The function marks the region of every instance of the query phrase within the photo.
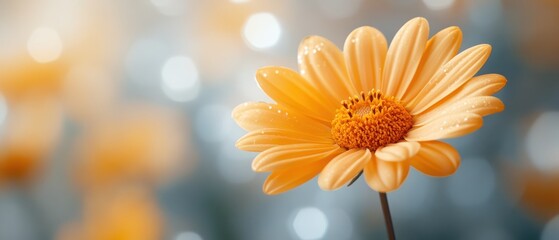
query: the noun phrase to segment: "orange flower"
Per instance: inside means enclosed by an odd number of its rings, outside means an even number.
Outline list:
[[[3,123],[2,136],[0,139],[0,182],[16,182],[23,183],[33,179],[38,172],[44,165],[44,160],[46,160],[58,143],[63,121],[61,108],[56,100],[51,97],[38,95],[36,96],[28,96],[18,101],[9,102],[6,122]]]
[[[58,235],[57,239],[63,240],[70,239],[99,240],[152,240],[161,239],[163,231],[163,219],[152,193],[140,188],[125,188],[119,190],[115,193],[107,193],[88,196],[85,206],[82,222],[70,224],[62,228]]]
[[[298,60],[300,73],[283,67],[264,67],[257,71],[256,78],[260,86],[276,103],[249,102],[240,105],[233,110],[233,117],[240,126],[250,132],[237,141],[237,147],[243,150],[261,152],[253,161],[252,168],[258,172],[271,172],[262,189],[268,194],[278,194],[298,186],[319,174],[318,183],[323,190],[335,190],[350,182],[362,171],[369,186],[378,192],[388,192],[398,189],[407,177],[410,165],[429,176],[447,176],[453,174],[460,164],[459,154],[451,145],[437,140],[462,136],[482,127],[482,116],[502,111],[505,107],[497,97],[489,96],[500,90],[507,82],[502,75],[490,74],[473,77],[482,66],[490,55],[491,47],[485,44],[477,45],[457,54],[462,40],[462,33],[458,27],[446,28],[428,39],[429,29],[428,22],[422,18],[415,18],[406,23],[395,36],[389,48],[383,34],[373,27],[362,27],[353,31],[346,40],[343,52],[327,39],[316,36],[305,38],[299,48]]]
[[[2,60],[0,63],[0,87],[1,94],[8,99],[16,101],[22,98],[28,97],[30,95],[44,95],[57,96],[61,90],[63,77],[66,73],[68,69],[68,64],[66,61],[62,60],[46,63],[38,63],[29,56],[21,56],[6,60]]]
[[[181,125],[181,120],[179,116],[170,110],[146,105],[132,106],[120,110],[120,112],[97,123],[88,128],[78,142],[77,151],[77,158],[81,160],[77,170],[79,179],[87,187],[91,187],[95,189],[101,189],[111,185],[137,181],[160,182],[174,176],[177,171],[190,169],[187,165],[192,161],[181,161],[185,153],[186,140],[181,133],[185,132]]]

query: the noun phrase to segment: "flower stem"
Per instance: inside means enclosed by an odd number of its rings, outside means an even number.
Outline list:
[[[382,192],[379,192],[379,195],[384,216],[386,228],[388,235],[389,240],[395,240],[395,236],[394,229],[392,221],[392,219],[389,207],[386,193]]]

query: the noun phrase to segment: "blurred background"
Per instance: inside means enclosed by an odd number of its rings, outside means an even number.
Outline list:
[[[360,179],[352,187],[330,192],[320,190],[315,180],[280,196],[265,196],[260,189],[267,174],[252,173],[250,165],[255,154],[237,150],[233,143],[245,133],[230,118],[231,109],[245,101],[269,100],[258,88],[253,76],[257,68],[268,65],[279,65],[296,68],[298,42],[308,35],[322,35],[342,47],[346,36],[355,28],[365,25],[377,27],[390,41],[401,25],[413,17],[423,16],[429,19],[431,34],[451,25],[460,26],[464,34],[462,49],[486,42],[494,46],[492,55],[480,73],[499,73],[508,77],[508,85],[497,95],[507,104],[504,112],[485,118],[485,126],[476,133],[450,141],[462,155],[462,165],[455,175],[442,179],[426,177],[413,170],[401,189],[388,195],[398,239],[559,239],[559,26],[559,0],[374,0],[312,0],[306,1],[228,0],[122,0],[56,0],[4,1],[0,3],[0,240],[77,239],[96,240],[159,239],[188,240],[385,239],[386,234],[378,196]]]

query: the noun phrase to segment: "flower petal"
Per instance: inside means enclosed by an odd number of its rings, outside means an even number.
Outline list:
[[[329,95],[331,100],[335,102],[337,108],[340,101],[357,94],[352,84],[349,79],[342,53],[331,41],[319,36],[312,36],[304,39],[299,46],[298,58],[300,73],[318,89],[322,93]]]
[[[277,102],[278,104],[314,118],[328,123],[333,119],[338,103],[333,108],[333,104],[325,99],[323,94],[309,83],[300,75],[296,72],[290,69],[281,67],[265,67],[259,69],[256,74],[256,78],[260,86],[266,94]]]
[[[418,117],[425,114],[426,115],[433,111],[437,111],[439,109],[444,108],[453,103],[462,99],[475,97],[480,96],[488,96],[493,94],[497,92],[505,86],[507,81],[504,76],[497,74],[486,74],[472,78],[452,93],[447,96],[421,113],[417,115]]]
[[[424,111],[448,95],[461,86],[467,81],[483,66],[490,54],[491,50],[490,45],[485,44],[481,44],[468,49],[459,54],[441,67],[418,94],[411,105],[411,114],[416,115]]]
[[[454,27],[449,27],[440,31],[431,38],[427,43],[419,65],[412,81],[412,82],[406,92],[401,98],[404,103],[410,103],[413,99],[427,83],[438,69],[456,55],[460,47],[462,40],[462,33],[459,27],[453,26]]]
[[[317,136],[330,136],[330,129],[329,125],[325,125],[320,122],[297,113],[296,111],[288,110],[280,105],[258,102],[247,102],[236,107],[232,112],[232,117],[240,127],[248,131],[260,130],[266,128],[290,129],[294,131],[298,131]]]
[[[286,145],[300,143],[314,143],[333,144],[332,139],[328,137],[324,137],[311,135],[300,132],[284,129],[269,128],[265,129],[252,131],[240,138],[236,143],[236,147],[242,150],[246,151],[261,152],[273,147],[281,145]]]
[[[282,145],[271,148],[260,153],[252,162],[252,169],[257,172],[265,172],[287,167],[298,163],[318,161],[327,158],[331,158],[343,151],[340,147],[334,144],[325,144],[299,143],[301,144]]]
[[[391,162],[384,161],[378,160],[373,154],[371,159],[366,165],[364,169],[364,173],[365,179],[368,185],[373,189],[379,192],[389,192],[398,189],[405,180],[409,172],[409,161]]]
[[[321,189],[326,190],[336,190],[343,186],[357,176],[371,157],[371,152],[367,149],[352,149],[340,154],[331,160],[322,171],[318,179],[318,183]]]
[[[445,115],[451,115],[459,113],[465,113],[465,112],[477,114],[481,116],[485,116],[491,114],[505,110],[504,109],[504,105],[501,100],[495,97],[491,96],[480,96],[476,97],[473,97],[460,100],[441,108],[431,111],[427,114],[422,114],[418,115],[414,121],[414,125],[419,126],[426,124],[431,121]]]
[[[404,141],[402,142],[394,143],[378,149],[375,151],[375,155],[378,160],[387,161],[393,162],[404,161],[412,157],[417,153],[420,148],[420,144],[416,142],[410,142]]]
[[[374,88],[380,89],[381,85],[382,70],[385,61],[387,50],[387,42],[383,34],[375,28],[365,26],[355,29],[347,38],[344,47],[344,54],[347,65],[349,75],[357,92],[367,92]]]
[[[458,114],[446,115],[433,120],[422,126],[415,126],[409,131],[405,137],[406,141],[426,141],[457,137],[470,133],[478,129],[484,124],[481,116],[473,113],[460,113]]]
[[[301,185],[310,180],[320,173],[321,171],[328,162],[328,159],[324,159],[315,162],[305,163],[294,165],[284,169],[274,170],[268,177],[265,182],[263,186],[263,192],[270,195],[274,195],[282,193],[292,189]]]
[[[404,24],[400,30],[396,34],[389,47],[383,72],[381,91],[387,96],[396,96],[397,99],[401,99],[413,78],[420,61],[425,48],[429,33],[429,26],[427,20],[419,17],[411,20]]]
[[[449,144],[438,141],[431,141],[427,142],[421,142],[421,148],[416,156],[411,159],[410,163],[414,168],[423,173],[430,176],[441,177],[452,175],[458,168],[460,164],[460,154]]]

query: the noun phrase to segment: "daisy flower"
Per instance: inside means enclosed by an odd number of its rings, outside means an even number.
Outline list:
[[[318,175],[318,185],[325,190],[335,190],[349,183],[363,172],[366,183],[377,192],[389,192],[398,189],[405,180],[411,166],[427,175],[441,177],[453,174],[460,165],[460,156],[452,146],[439,140],[462,136],[481,128],[483,116],[502,111],[505,107],[498,98],[491,96],[506,85],[506,78],[497,74],[475,75],[488,59],[491,51],[490,45],[484,44],[471,47],[458,54],[462,39],[461,30],[457,27],[446,28],[429,38],[429,24],[424,18],[414,18],[406,23],[396,34],[389,48],[383,34],[374,28],[365,26],[355,29],[347,38],[342,51],[324,37],[312,36],[304,39],[299,47],[298,56],[299,72],[283,67],[272,66],[259,69],[255,75],[260,88],[277,103],[249,102],[237,106],[233,111],[232,115],[238,125],[250,132],[237,141],[236,146],[242,150],[260,152],[252,162],[252,169],[257,172],[271,172],[264,184],[263,191],[268,194],[278,194],[297,187]]]

